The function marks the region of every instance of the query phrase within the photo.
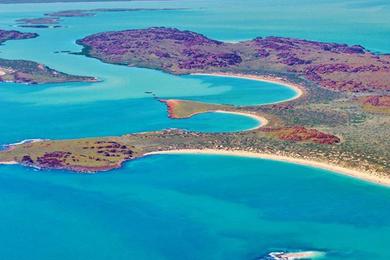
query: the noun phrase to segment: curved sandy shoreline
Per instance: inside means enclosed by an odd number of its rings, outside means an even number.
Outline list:
[[[293,97],[285,100],[278,101],[273,103],[267,103],[270,104],[274,104],[281,103],[293,100],[299,98],[305,94],[305,89],[301,85],[290,82],[282,78],[269,76],[264,76],[247,74],[231,73],[217,72],[219,73],[193,73],[190,75],[199,76],[210,76],[219,77],[236,78],[250,80],[258,81],[277,84],[287,87],[295,91],[296,93],[297,94]]]
[[[282,103],[297,99],[304,95],[305,91],[304,87],[294,83],[286,81],[285,79],[277,77],[268,76],[252,75],[248,74],[230,73],[219,72],[217,73],[192,73],[189,75],[200,76],[208,76],[219,77],[236,78],[250,80],[265,82],[278,84],[289,88],[293,90],[296,94],[296,95],[288,99],[283,100],[271,103],[263,104],[268,105],[273,104]],[[258,126],[248,129],[241,131],[248,131],[257,129],[266,125],[270,122],[264,117],[250,113],[229,111],[230,110],[211,110],[204,112],[192,113],[189,117],[199,114],[210,112],[216,112],[221,113],[234,114],[253,118],[259,122]],[[182,101],[180,100],[176,100],[172,99],[166,101]],[[168,102],[165,103],[169,106],[170,106]]]
[[[268,124],[270,122],[265,117],[248,112],[240,112],[220,109],[203,111],[199,112],[194,112],[184,117],[177,117],[174,112],[171,111],[173,107],[179,103],[186,100],[180,100],[172,99],[166,100],[160,99],[160,103],[161,102],[165,103],[168,108],[168,113],[170,118],[175,119],[181,119],[190,118],[196,115],[207,113],[218,113],[231,114],[238,115],[251,118],[257,121],[258,125],[254,127],[247,129],[241,130],[241,132],[246,131],[254,130],[264,126]]]
[[[214,110],[216,111],[211,111],[209,112],[218,113],[233,114],[247,117],[251,118],[257,121],[258,123],[258,125],[252,128],[246,129],[239,132],[254,130],[262,127],[268,124],[269,122],[266,118],[261,116],[250,113],[241,112],[237,112],[224,110]]]
[[[291,157],[278,155],[274,155],[263,153],[250,152],[238,150],[234,151],[227,150],[207,149],[179,149],[177,150],[173,150],[159,151],[147,153],[143,156],[153,155],[168,154],[198,154],[219,155],[245,157],[263,159],[292,163],[319,168],[327,170],[340,174],[356,178],[362,180],[381,185],[386,187],[390,187],[390,179],[378,176],[356,170],[346,168],[339,166],[326,163],[302,159],[295,158]]]

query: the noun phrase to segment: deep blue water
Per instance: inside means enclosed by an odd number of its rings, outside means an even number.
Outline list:
[[[326,259],[390,259],[387,248],[390,243],[390,193],[388,189],[319,169],[273,161],[235,157],[195,155],[162,155],[149,157],[127,163],[124,168],[96,175],[82,175],[59,171],[38,171],[17,166],[0,166],[0,259],[254,259],[271,251],[288,250],[317,250],[326,252]],[[158,71],[105,64],[91,58],[55,52],[81,50],[74,41],[94,32],[154,26],[170,26],[197,31],[218,40],[235,41],[270,35],[286,36],[363,45],[373,51],[390,52],[390,7],[387,1],[328,0],[314,1],[303,0],[221,1],[202,0],[198,1],[155,1],[145,2],[0,5],[0,29],[15,29],[15,19],[40,16],[44,13],[56,10],[108,7],[184,7],[189,9],[169,11],[144,11],[121,13],[99,13],[96,17],[64,18],[59,29],[19,29],[39,32],[40,38],[21,41],[11,41],[0,47],[0,58],[22,58],[41,62],[64,72],[99,77],[103,82],[93,84],[79,83],[32,86],[0,82],[0,145],[32,138],[67,139],[72,138],[113,135],[170,128],[182,128],[197,131],[239,131],[254,127],[259,123],[247,117],[226,114],[208,113],[183,120],[169,119],[164,105],[145,92],[151,92],[160,98],[178,98],[215,103],[242,105],[271,103],[291,98],[296,94],[290,89],[278,85],[239,79],[199,76],[173,76]]]

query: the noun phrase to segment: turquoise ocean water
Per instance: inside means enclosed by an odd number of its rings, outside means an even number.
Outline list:
[[[273,161],[223,156],[189,155],[149,156],[126,164],[124,168],[96,175],[82,175],[58,171],[38,171],[17,166],[0,166],[0,259],[255,259],[272,251],[317,250],[327,252],[326,259],[390,259],[387,248],[390,243],[390,190],[323,170]],[[0,5],[0,29],[15,29],[15,19],[40,16],[49,11],[109,7],[180,7],[184,10],[101,13],[94,17],[65,18],[58,29],[17,29],[38,32],[39,38],[21,41],[9,41],[0,47],[0,57],[39,61],[64,72],[98,77],[102,82],[91,84],[79,83],[30,86],[0,82],[0,145],[32,138],[61,139],[113,135],[170,128],[212,132],[245,130],[258,125],[253,119],[235,115],[208,113],[183,120],[167,119],[166,107],[147,92],[162,98],[179,98],[215,103],[242,105],[271,103],[291,98],[295,95],[293,91],[278,85],[239,79],[199,76],[173,76],[157,71],[104,64],[94,59],[57,52],[81,50],[74,41],[95,32],[156,26],[169,26],[196,31],[220,40],[235,41],[261,36],[274,35],[363,45],[373,51],[390,53],[390,5],[385,1],[308,1],[304,0],[290,1],[215,1],[162,1],[114,3],[89,3]]]

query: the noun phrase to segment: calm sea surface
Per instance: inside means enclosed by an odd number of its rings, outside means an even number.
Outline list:
[[[272,251],[318,250],[326,252],[326,259],[390,259],[390,190],[323,170],[274,161],[225,156],[189,155],[163,155],[147,157],[127,164],[121,169],[94,175],[82,175],[59,171],[38,171],[18,166],[0,166],[0,259],[255,259]],[[36,39],[6,42],[0,49],[0,58],[35,60],[67,73],[99,77],[103,82],[93,83],[51,84],[36,86],[6,83],[0,83],[0,145],[32,138],[62,139],[114,135],[170,128],[180,128],[197,131],[214,132],[240,131],[254,127],[259,123],[250,118],[228,114],[207,113],[183,120],[167,119],[166,107],[150,94],[163,98],[181,98],[207,102],[240,105],[266,104],[288,99],[296,95],[292,90],[279,85],[239,79],[199,76],[173,76],[158,71],[105,64],[94,59],[59,52],[81,50],[74,40],[96,32],[157,26],[167,26],[196,31],[219,40],[236,41],[271,35],[363,45],[374,52],[390,53],[390,6],[387,1],[322,0],[318,1],[298,0],[216,1],[163,1],[137,2],[0,5],[0,28],[36,32],[41,35]],[[98,13],[95,17],[64,18],[57,29],[26,29],[16,27],[15,19],[39,17],[48,12],[75,9],[114,8],[120,7],[176,7],[185,9],[171,10]]]

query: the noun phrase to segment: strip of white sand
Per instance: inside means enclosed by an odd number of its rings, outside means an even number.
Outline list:
[[[5,162],[0,162],[0,165],[12,165],[19,164],[15,161],[9,161]]]
[[[315,251],[303,251],[301,252],[292,252],[288,253],[280,252],[274,252],[269,254],[273,259],[278,260],[293,260],[306,259],[310,259],[322,257],[325,255],[323,252]]]
[[[174,150],[151,152],[144,155],[171,154],[198,154],[221,155],[247,157],[265,159],[280,161],[299,164],[306,165],[318,168],[329,170],[333,172],[345,175],[385,186],[390,187],[390,179],[385,177],[372,174],[365,172],[360,171],[339,166],[328,163],[309,160],[290,157],[280,155],[276,155],[261,153],[233,150],[202,149],[201,149],[182,149],[178,150]]]
[[[259,124],[255,127],[249,129],[243,130],[245,131],[254,130],[264,126],[268,124],[269,121],[265,118],[258,115],[252,114],[251,113],[237,112],[221,110],[217,110],[215,111],[211,111],[209,112],[223,113],[228,114],[232,114],[244,116],[252,118],[256,120]]]

